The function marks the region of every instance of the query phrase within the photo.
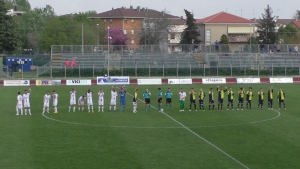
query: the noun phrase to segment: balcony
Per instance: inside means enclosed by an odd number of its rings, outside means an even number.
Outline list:
[[[247,42],[248,38],[245,36],[241,37],[229,37],[231,43],[232,42]]]

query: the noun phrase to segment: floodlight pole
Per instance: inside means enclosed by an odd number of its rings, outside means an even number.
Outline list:
[[[251,27],[252,29],[251,24],[249,24],[250,26],[250,53],[252,53],[252,49],[251,42],[252,44],[251,39]]]

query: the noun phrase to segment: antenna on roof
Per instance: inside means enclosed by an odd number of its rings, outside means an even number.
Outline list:
[[[241,18],[242,16],[242,8],[241,10]]]

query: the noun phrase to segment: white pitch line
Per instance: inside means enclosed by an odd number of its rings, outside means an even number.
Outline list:
[[[251,169],[248,167],[244,164],[233,157],[215,145],[204,138],[184,125],[169,115],[164,112],[160,112],[162,113],[178,124],[193,134],[197,137],[199,138],[219,151],[237,163],[243,167],[247,169]],[[134,96],[128,93],[126,94],[130,95],[132,97]],[[157,109],[156,107],[152,106],[150,107],[154,107],[152,108]],[[137,99],[142,102],[144,102],[140,99]]]

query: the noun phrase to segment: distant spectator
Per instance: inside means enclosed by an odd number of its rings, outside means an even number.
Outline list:
[[[290,47],[289,45],[289,54],[291,55],[292,54],[292,50],[293,50],[291,45]]]
[[[218,51],[219,49],[219,43],[216,39],[215,44],[215,50]]]
[[[70,61],[67,59],[66,58],[65,65],[66,67],[70,67],[71,65]]]
[[[272,49],[271,49],[269,53],[272,54],[274,53]]]
[[[294,48],[295,54],[297,57],[298,55],[298,48],[297,44]]]
[[[107,74],[105,74],[104,77],[107,77]]]
[[[278,44],[274,43],[273,48],[273,52],[276,53],[277,49],[277,45]]]
[[[260,46],[261,50],[261,53],[264,53],[264,44],[262,42]]]
[[[277,48],[277,52],[280,52],[281,50],[279,46]]]
[[[72,62],[72,67],[76,67],[77,63],[76,64],[76,60],[73,59]]]

